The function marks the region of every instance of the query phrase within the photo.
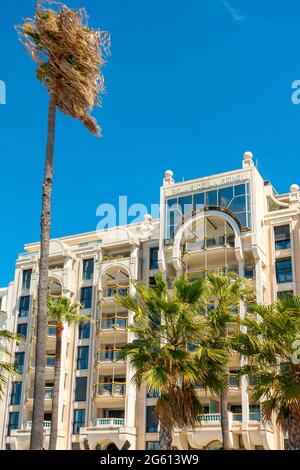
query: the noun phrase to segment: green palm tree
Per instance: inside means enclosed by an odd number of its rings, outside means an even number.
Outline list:
[[[136,337],[133,341],[122,348],[122,355],[129,358],[134,371],[134,380],[138,387],[145,383],[147,391],[160,394],[154,410],[160,424],[159,443],[160,449],[165,450],[171,449],[172,437],[172,431],[175,426],[182,428],[195,425],[198,417],[204,411],[195,390],[199,377],[205,382],[210,373],[215,376],[224,359],[218,352],[214,355],[213,351],[208,352],[205,348],[198,348],[195,353],[190,345],[204,344],[206,340],[204,319],[195,311],[205,296],[206,290],[205,280],[201,278],[194,281],[189,281],[183,277],[175,281],[172,288],[168,288],[166,283],[161,276],[156,276],[154,288],[141,285],[136,285],[136,295],[127,294],[123,296],[118,296],[117,302],[135,314],[134,326],[129,327]]]
[[[220,351],[226,358],[223,364],[223,381],[219,392],[220,402],[221,427],[223,444],[223,450],[230,450],[229,437],[228,410],[228,386],[229,364],[232,353],[231,341],[231,337],[235,330],[234,325],[238,326],[240,321],[238,313],[241,301],[247,300],[252,293],[248,286],[246,279],[233,273],[229,273],[225,275],[207,274],[209,294],[211,299],[214,303],[213,308],[208,309],[206,320],[210,328],[211,335],[210,339],[214,348]]]
[[[39,270],[36,354],[33,413],[32,422],[31,442],[30,446],[31,450],[43,450],[44,393],[47,320],[47,309],[48,266],[50,231],[52,185],[54,166],[54,148],[57,107],[65,114],[81,121],[92,134],[100,136],[100,129],[90,113],[94,106],[100,104],[99,94],[104,91],[104,80],[101,70],[104,63],[104,54],[108,53],[109,43],[109,34],[88,28],[86,12],[82,9],[74,11],[60,3],[49,0],[38,0],[34,19],[26,19],[23,25],[17,27],[20,38],[32,58],[37,64],[37,79],[45,85],[49,93],[48,124],[48,134],[42,196],[41,231]],[[56,10],[44,7],[48,4],[56,4]]]
[[[18,376],[18,373],[14,366],[11,352],[9,351],[9,347],[14,340],[19,344],[23,342],[22,336],[21,336],[3,328],[0,332],[0,398],[3,396],[4,390],[6,386],[9,375],[14,376]],[[4,317],[5,314],[2,312],[0,312],[0,316]]]
[[[239,332],[234,339],[234,348],[248,358],[248,365],[243,368],[243,373],[253,376],[255,380],[250,395],[255,403],[260,403],[262,419],[267,422],[271,422],[273,417],[282,430],[288,433],[290,450],[300,450],[300,333],[300,300],[298,296],[287,295],[270,306],[256,305],[251,310],[259,316],[257,320],[249,318],[242,323],[247,328],[247,332]]]
[[[52,405],[52,415],[50,439],[49,450],[56,450],[59,414],[58,416],[59,392],[60,386],[61,364],[62,336],[64,325],[74,323],[79,324],[90,320],[90,318],[80,314],[78,310],[79,304],[74,303],[68,298],[63,296],[57,297],[50,297],[49,295],[47,305],[49,318],[56,322],[56,346],[55,359],[54,382]]]

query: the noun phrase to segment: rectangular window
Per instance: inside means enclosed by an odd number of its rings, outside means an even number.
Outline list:
[[[282,283],[288,283],[293,281],[292,267],[292,263],[291,258],[287,258],[283,259],[280,259],[276,260],[276,275],[277,283],[281,284]]]
[[[26,340],[27,332],[27,323],[20,323],[22,324],[18,324],[17,329],[17,334],[21,335],[22,337],[23,335],[24,340]]]
[[[287,290],[285,291],[281,291],[277,292],[277,298],[280,299],[285,298],[287,296],[292,296],[294,295],[294,291],[292,290]]]
[[[154,406],[150,406],[146,407],[146,432],[149,433],[153,433],[158,432],[158,420],[155,414],[154,413]]]
[[[92,292],[93,288],[91,287],[83,287],[85,288],[81,288],[80,302],[83,309],[87,309],[91,308],[92,304]]]
[[[79,330],[79,339],[88,339],[90,336],[90,322],[83,322],[78,325]]]
[[[154,451],[155,450],[160,450],[159,443],[158,441],[147,441],[146,444],[146,450]]]
[[[20,297],[19,306],[19,317],[27,317],[29,312],[30,298],[30,296],[22,296]]]
[[[13,382],[12,384],[11,401],[10,405],[19,405],[21,401],[22,382]]]
[[[77,364],[77,369],[81,370],[84,369],[88,369],[88,363],[89,347],[87,346],[80,346],[82,347],[78,347]]]
[[[8,437],[10,434],[12,429],[13,430],[18,429],[19,425],[19,412],[11,412],[9,413],[8,430]]]
[[[57,330],[56,324],[54,323],[49,323],[48,326],[47,331],[47,335],[50,336],[56,336]]]
[[[94,259],[86,259],[84,260],[83,261],[83,280],[89,280],[93,279],[94,267]]]
[[[31,269],[27,270],[23,270],[22,284],[22,288],[25,289],[30,289],[30,287],[32,271]]]
[[[25,353],[23,352],[16,352],[15,355],[15,360],[14,365],[17,371],[21,374],[23,374],[24,370],[24,361]]]
[[[87,380],[87,377],[78,377],[76,378],[75,391],[75,401],[86,401]]]
[[[289,225],[286,225],[282,226],[274,227],[275,248],[276,250],[289,249],[291,246],[290,231],[290,227]]]
[[[150,248],[150,264],[149,269],[153,270],[154,269],[158,269],[158,248],[154,247],[156,248]]]
[[[74,410],[73,430],[73,434],[79,434],[80,430],[80,428],[85,426],[85,409],[76,409],[78,410]]]

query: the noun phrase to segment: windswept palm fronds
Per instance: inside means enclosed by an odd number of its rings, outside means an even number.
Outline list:
[[[100,95],[105,91],[104,78],[101,70],[105,62],[105,56],[109,55],[110,41],[109,33],[91,29],[88,25],[86,11],[82,9],[74,11],[61,3],[48,0],[39,3],[34,19],[29,18],[25,19],[23,24],[17,27],[20,38],[29,54],[38,66],[36,74],[38,79],[44,83],[50,94],[54,93],[56,97],[56,104],[62,112],[82,122],[93,135],[100,135],[101,131],[96,121],[90,114],[93,107],[101,104]],[[49,8],[52,4],[56,9]]]

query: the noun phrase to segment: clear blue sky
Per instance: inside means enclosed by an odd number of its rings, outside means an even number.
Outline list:
[[[165,169],[172,168],[177,180],[193,178],[240,167],[243,151],[250,149],[258,161],[264,177],[271,180],[279,191],[287,192],[291,182],[300,182],[299,140],[300,124],[300,107],[291,104],[291,83],[300,77],[299,36],[300,0],[277,2],[269,0],[187,0],[68,0],[70,7],[85,6],[90,16],[90,24],[112,32],[112,54],[105,71],[107,90],[102,108],[94,112],[105,132],[102,140],[92,137],[80,123],[59,114],[57,125],[53,203],[52,237],[94,230],[98,221],[95,208],[103,202],[116,203],[119,195],[128,195],[130,203],[141,202],[148,204],[158,202],[160,185]],[[39,223],[41,187],[44,159],[47,112],[47,92],[35,79],[35,66],[18,41],[13,25],[33,13],[35,0],[1,1],[1,26],[0,31],[1,59],[0,78],[7,84],[7,105],[0,105],[1,153],[1,178],[0,285],[5,286],[13,277],[15,259],[25,243],[38,240],[40,235]]]

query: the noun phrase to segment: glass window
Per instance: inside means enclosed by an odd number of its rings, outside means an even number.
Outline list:
[[[87,377],[78,377],[76,378],[75,393],[75,401],[86,401],[86,397],[87,381]]]
[[[153,433],[158,432],[158,420],[154,412],[155,407],[153,406],[150,406],[146,407],[146,432],[149,433]]]
[[[291,258],[286,258],[284,259],[280,259],[276,260],[276,275],[277,283],[283,283],[292,282],[293,280],[292,267],[292,263]]]
[[[79,434],[80,430],[80,428],[85,426],[85,409],[76,409],[78,410],[74,410],[73,430],[73,434]]]
[[[17,334],[18,334],[24,337],[24,341],[26,339],[27,333],[27,323],[21,323],[23,324],[18,324],[17,329]]]
[[[234,213],[245,212],[246,210],[246,197],[244,196],[237,196],[239,197],[235,197],[228,206],[228,209]]]
[[[180,208],[181,214],[185,216],[191,213],[193,209],[193,202],[192,196],[193,195],[180,197],[179,196],[178,201]]]
[[[227,208],[231,201],[233,197],[233,187],[231,186],[229,187],[221,188],[219,191],[219,206],[222,207]]]
[[[245,184],[242,184],[234,186],[234,196],[244,195],[246,193],[245,188],[246,190]]]
[[[159,442],[157,441],[147,441],[146,444],[146,450],[150,450],[151,451],[156,450],[160,450]]]
[[[20,297],[19,306],[19,317],[27,317],[29,312],[30,298],[30,296],[22,296]]]
[[[214,191],[208,191],[206,194],[206,205],[211,206],[217,206],[218,204],[218,194],[217,190],[212,190]]]
[[[24,370],[24,361],[25,353],[23,352],[16,352],[15,355],[15,360],[14,365],[17,371],[21,374],[23,374]]]
[[[23,270],[22,287],[24,289],[29,289],[30,287],[32,271],[31,269],[27,270]]]
[[[88,339],[90,336],[90,322],[88,321],[89,322],[84,322],[80,323],[78,327],[79,329],[79,339]]]
[[[193,199],[193,204],[194,210],[197,210],[204,206],[204,193],[197,193],[199,194],[194,194]]]
[[[284,298],[288,296],[292,296],[294,295],[294,291],[292,290],[287,290],[285,291],[281,291],[277,292],[277,298],[280,299]]]
[[[83,280],[89,280],[93,279],[94,267],[94,259],[86,259],[84,260],[83,261]]]
[[[80,370],[84,369],[88,369],[88,363],[89,347],[87,346],[80,346],[82,347],[78,347],[77,364],[77,369],[81,369]]]
[[[12,384],[11,401],[10,405],[19,405],[21,401],[22,382],[13,382]]]
[[[158,269],[158,248],[156,247],[154,248],[150,248],[150,264],[149,268],[152,270],[153,269]]]
[[[282,226],[274,227],[275,248],[276,250],[289,249],[291,246],[290,232],[290,228],[289,225],[286,225]]]
[[[11,412],[9,413],[8,430],[8,435],[10,435],[12,429],[13,430],[18,429],[19,425],[19,412]]]
[[[56,324],[48,324],[47,334],[50,336],[56,336],[57,331]]]
[[[93,288],[91,287],[83,287],[85,288],[81,288],[81,292],[80,301],[82,308],[87,309],[91,308],[92,306],[92,292]]]

